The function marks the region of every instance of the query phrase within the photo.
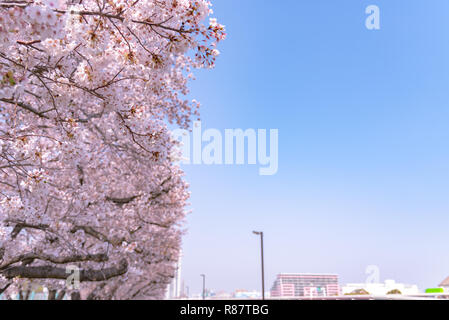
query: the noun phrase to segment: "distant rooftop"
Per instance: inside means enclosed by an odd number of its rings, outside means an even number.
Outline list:
[[[446,278],[446,279],[442,281],[443,282],[438,285],[441,287],[449,287],[449,277]]]
[[[277,275],[288,276],[297,276],[306,275],[310,275],[325,276],[323,275],[330,276],[328,275],[334,276],[338,276],[338,274],[330,273],[281,273]]]

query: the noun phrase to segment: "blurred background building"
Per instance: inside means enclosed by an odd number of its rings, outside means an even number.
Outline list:
[[[296,274],[279,274],[274,283],[271,290],[271,298],[280,297],[307,297],[332,296],[336,296],[340,294],[340,289],[338,275],[334,274],[317,274],[300,273]]]

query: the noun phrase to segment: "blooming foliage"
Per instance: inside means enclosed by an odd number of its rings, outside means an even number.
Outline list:
[[[84,298],[161,298],[174,271],[173,266],[178,256],[188,191],[180,169],[174,165],[172,157],[174,146],[167,123],[188,129],[192,117],[198,114],[198,103],[186,101],[187,85],[193,68],[213,67],[218,51],[215,45],[226,37],[224,27],[213,18],[205,25],[204,20],[212,13],[210,2],[202,0],[0,0],[0,292],[19,292],[28,281],[36,281],[53,291],[60,290],[60,299],[66,292],[67,265],[80,268],[81,291]]]

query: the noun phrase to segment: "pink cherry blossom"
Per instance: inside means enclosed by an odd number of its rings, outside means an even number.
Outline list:
[[[7,294],[24,291],[24,285],[31,280],[47,287],[52,294],[57,290],[65,294],[76,292],[65,286],[66,266],[75,266],[82,270],[81,291],[82,298],[110,299],[161,298],[174,272],[174,266],[179,254],[189,193],[180,168],[174,164],[175,144],[168,128],[169,124],[184,128],[190,127],[192,116],[197,116],[199,103],[185,99],[193,68],[213,67],[218,53],[215,45],[226,37],[224,26],[213,20],[207,26],[202,23],[211,12],[211,4],[204,0],[86,0],[74,3],[70,0],[13,1],[5,0],[0,5],[0,290]]]

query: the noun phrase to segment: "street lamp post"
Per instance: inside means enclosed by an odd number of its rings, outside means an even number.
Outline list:
[[[199,275],[203,278],[203,286],[202,295],[202,299],[205,300],[205,278],[206,278],[205,274],[204,274]]]
[[[261,244],[261,259],[262,277],[262,300],[265,300],[265,292],[264,275],[264,255],[263,248],[264,250],[263,241],[263,232],[253,231],[254,234],[260,236]]]

